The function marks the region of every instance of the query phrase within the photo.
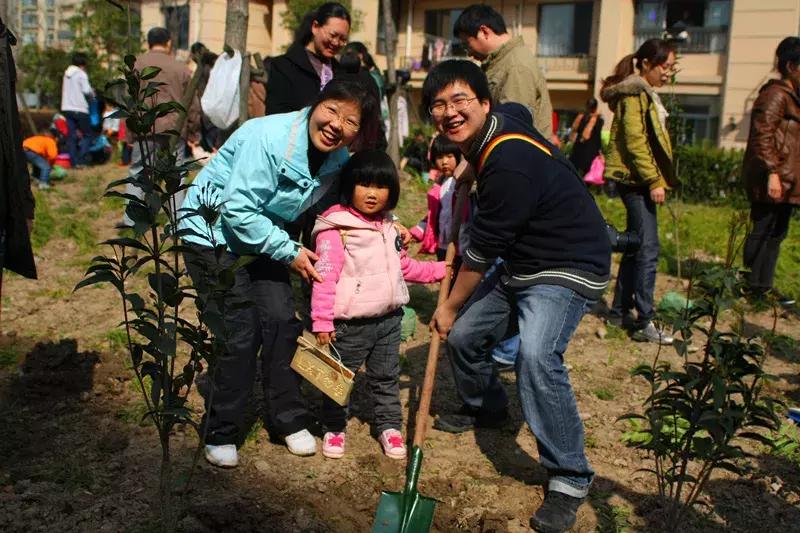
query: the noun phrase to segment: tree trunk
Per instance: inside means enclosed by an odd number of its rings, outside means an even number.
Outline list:
[[[249,67],[249,57],[246,53],[246,48],[249,14],[249,4],[247,0],[227,0],[225,35],[225,44],[240,52],[242,56],[242,68],[239,81],[240,108],[238,125],[241,125],[247,118],[247,102],[248,98],[250,70]]]
[[[397,39],[395,24],[392,13],[391,0],[381,0],[382,13],[385,26],[384,31],[386,56],[387,58],[387,93],[389,96],[389,109],[390,127],[387,151],[395,164],[399,166],[400,156],[400,151],[398,131],[398,111],[397,102],[399,95],[395,65],[396,37]]]

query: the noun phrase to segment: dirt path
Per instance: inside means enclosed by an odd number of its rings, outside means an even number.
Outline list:
[[[143,406],[126,365],[116,327],[121,317],[115,293],[107,286],[70,292],[97,251],[85,242],[114,236],[111,226],[120,217],[119,204],[96,200],[102,183],[120,177],[123,171],[108,165],[100,178],[97,171],[79,171],[39,198],[54,223],[49,234],[36,234],[44,243],[37,251],[39,282],[8,275],[3,286],[0,354],[0,531],[156,531],[152,521],[159,456],[158,442],[151,427],[140,424]],[[294,457],[256,425],[240,451],[241,467],[229,472],[201,464],[181,507],[180,529],[189,532],[218,531],[369,531],[381,489],[401,490],[405,465],[384,457],[369,431],[370,407],[362,382],[354,392],[353,416],[348,427],[348,455],[340,461]],[[575,531],[658,531],[661,518],[652,477],[637,471],[650,463],[619,441],[623,426],[614,422],[618,416],[638,407],[647,394],[643,382],[628,376],[634,364],[652,360],[656,347],[632,343],[610,328],[601,339],[602,321],[591,314],[583,320],[565,356],[587,431],[587,452],[597,474],[589,504],[582,507]],[[421,492],[437,499],[435,531],[527,531],[528,518],[541,501],[545,472],[538,464],[534,438],[524,424],[516,398],[513,374],[504,375],[512,399],[512,421],[505,429],[453,435],[430,430],[420,486]],[[704,508],[699,508],[684,531],[796,531],[800,522],[800,473],[791,462],[758,452],[751,473],[739,479],[724,473],[711,480]],[[800,403],[800,355],[791,341],[784,353],[768,362],[768,370],[779,378],[769,388],[789,402]],[[421,381],[427,349],[427,334],[420,323],[416,337],[406,344],[401,387],[402,402],[406,413]],[[458,408],[450,370],[443,358],[432,409],[434,414]],[[187,471],[197,439],[189,431],[175,435],[174,454],[178,471]],[[800,338],[800,322],[793,315],[779,319],[778,331],[793,339]],[[411,293],[426,304],[417,311],[426,320],[432,298],[425,287]],[[771,317],[762,314],[751,319],[753,330],[771,327]],[[678,281],[661,275],[657,294],[680,286]],[[310,401],[318,406],[319,393],[308,388]]]

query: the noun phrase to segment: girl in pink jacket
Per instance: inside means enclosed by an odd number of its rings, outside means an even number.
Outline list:
[[[428,283],[442,280],[446,271],[444,262],[422,262],[413,260],[406,255],[389,213],[397,205],[400,189],[399,180],[394,164],[386,153],[379,151],[363,151],[354,155],[342,169],[340,202],[318,217],[312,234],[319,259],[315,266],[324,281],[313,284],[311,306],[312,328],[320,345],[331,343],[341,357],[344,365],[355,372],[366,360],[366,375],[374,403],[374,429],[386,455],[394,459],[405,459],[406,449],[401,431],[402,415],[399,394],[399,354],[402,308],[410,299],[405,281]],[[340,459],[344,455],[347,410],[325,396],[320,416],[326,431],[323,438],[323,456]]]

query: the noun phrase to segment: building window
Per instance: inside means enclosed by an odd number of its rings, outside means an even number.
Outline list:
[[[449,58],[466,56],[466,50],[459,39],[454,38],[453,33],[454,26],[463,9],[441,9],[439,10],[426,10],[424,22],[425,40],[423,48],[422,66],[427,67]]]
[[[38,18],[37,14],[33,13],[33,14],[28,13],[23,15],[22,20],[23,27],[30,29],[34,29],[38,27]]]
[[[539,32],[537,54],[541,56],[554,57],[585,55],[589,53],[591,36],[593,8],[592,2],[579,2],[580,3],[544,4],[540,5],[538,26]]]
[[[716,143],[719,131],[720,101],[719,97],[715,96],[691,95],[674,95],[679,112],[679,117],[675,123],[678,130],[674,133],[679,144],[700,144],[707,142]]]
[[[636,6],[635,30],[637,47],[646,40],[652,38],[666,38],[672,40],[682,53],[723,53],[727,48],[731,4],[730,0],[640,0]]]
[[[169,31],[172,37],[172,41],[174,49],[181,49],[185,50],[189,48],[189,28],[190,6],[187,4],[179,6],[162,7],[162,11],[164,14],[165,26]]]

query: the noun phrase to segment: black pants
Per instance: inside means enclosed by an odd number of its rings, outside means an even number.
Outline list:
[[[651,199],[648,187],[633,187],[618,183],[617,189],[626,208],[627,218],[627,231],[636,231],[641,241],[641,246],[636,252],[623,255],[620,263],[612,307],[612,314],[628,317],[636,308],[637,315],[634,328],[638,329],[646,326],[654,316],[654,295],[656,276],[660,246],[658,232],[656,204]]]
[[[236,271],[234,286],[223,295],[224,307],[224,323],[227,335],[227,351],[217,362],[212,378],[213,396],[209,410],[208,405],[211,395],[206,399],[207,409],[204,422],[209,426],[205,443],[215,445],[236,443],[244,428],[245,411],[254,381],[257,358],[260,349],[264,392],[267,405],[267,420],[270,430],[282,435],[287,435],[307,428],[312,420],[300,391],[301,377],[290,368],[290,363],[297,346],[296,339],[302,332],[302,325],[296,317],[288,270],[285,265],[262,256],[252,263]],[[219,309],[219,300],[209,298],[208,277],[201,267],[202,262],[212,273],[217,266],[213,250],[206,247],[191,245],[199,253],[195,256],[185,255],[187,268],[200,296],[198,304],[203,309]],[[237,259],[236,255],[225,252],[220,261],[222,268],[229,267]]]
[[[399,348],[401,336],[402,309],[398,309],[390,314],[379,317],[335,322],[336,342],[333,343],[345,366],[355,373],[366,360],[366,375],[369,388],[374,402],[374,416],[373,429],[378,435],[387,429],[402,429],[402,414],[399,396]],[[322,420],[326,431],[341,432],[345,430],[348,411],[325,395],[322,407]],[[338,353],[331,350],[332,354]]]
[[[753,203],[751,207],[750,217],[752,222],[752,228],[746,240],[743,252],[744,266],[751,270],[748,281],[752,289],[770,289],[773,285],[773,281],[781,243],[787,235],[793,206],[789,204]]]

